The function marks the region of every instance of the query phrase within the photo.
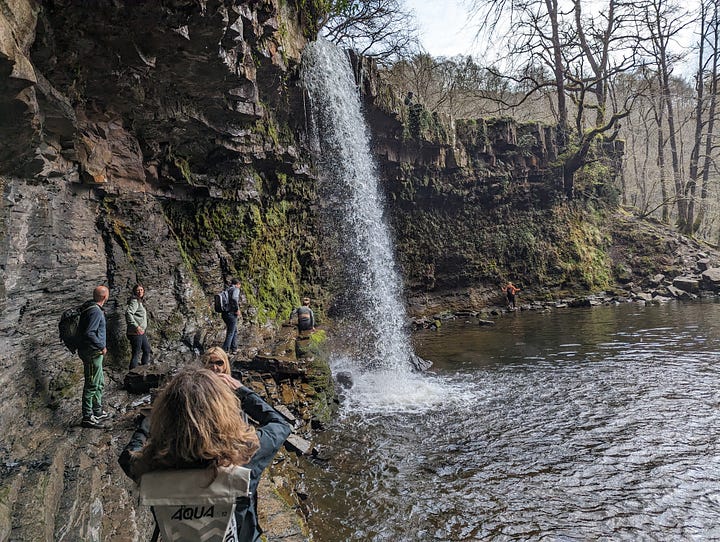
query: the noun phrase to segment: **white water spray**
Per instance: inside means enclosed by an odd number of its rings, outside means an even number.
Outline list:
[[[351,329],[357,352],[351,354],[364,360],[360,365],[362,369],[393,374],[396,381],[411,370],[412,350],[405,325],[406,317],[400,278],[395,264],[390,233],[383,214],[383,203],[379,188],[379,182],[370,151],[368,128],[362,115],[360,97],[346,52],[327,42],[320,40],[307,45],[303,56],[302,79],[310,101],[316,159],[320,176],[320,188],[331,247],[339,258],[341,281],[338,302]]]

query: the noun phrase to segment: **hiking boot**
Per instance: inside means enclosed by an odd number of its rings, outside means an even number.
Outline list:
[[[97,418],[93,414],[89,417],[84,417],[82,421],[82,427],[89,428],[102,429],[106,429],[106,426]]]
[[[97,420],[104,420],[110,417],[110,415],[107,411],[103,410],[101,410],[93,413],[93,417]]]

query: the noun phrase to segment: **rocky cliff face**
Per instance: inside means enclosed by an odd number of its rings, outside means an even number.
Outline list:
[[[150,523],[146,514],[137,517],[129,488],[114,460],[128,433],[120,430],[105,434],[80,430],[79,397],[83,368],[56,338],[59,313],[89,298],[95,284],[108,284],[112,295],[107,307],[109,338],[106,396],[118,430],[131,428],[133,415],[121,381],[129,358],[122,313],[132,284],[142,282],[147,290],[151,340],[157,361],[173,366],[194,361],[199,350],[223,339],[224,325],[210,309],[210,299],[232,275],[243,279],[242,359],[264,353],[275,340],[277,320],[286,319],[294,303],[306,292],[322,300],[318,241],[313,234],[315,185],[299,134],[305,133],[302,97],[295,76],[305,39],[294,4],[279,0],[232,1],[84,2],[17,0],[0,5],[0,183],[3,193],[0,227],[0,431],[4,435],[0,449],[0,540],[132,540],[144,537]],[[259,387],[298,408],[308,399],[284,391],[280,381],[259,379]],[[296,387],[308,379],[294,373]]]
[[[615,209],[616,197],[613,181],[624,149],[621,142],[595,147],[592,163],[577,174],[577,201],[567,202],[562,189],[561,149],[557,148],[554,128],[536,123],[520,123],[507,118],[450,121],[430,112],[401,90],[387,85],[369,60],[354,61],[358,78],[362,83],[367,113],[373,129],[374,147],[388,196],[389,216],[395,231],[399,260],[412,313],[420,314],[450,308],[478,308],[501,301],[499,287],[510,279],[522,285],[524,291],[533,290],[536,297],[558,297],[569,291],[596,290],[610,285],[613,281],[610,253],[611,235],[604,227],[606,209]]]

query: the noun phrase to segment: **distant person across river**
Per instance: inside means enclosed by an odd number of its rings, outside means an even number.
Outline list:
[[[503,289],[506,296],[507,302],[508,307],[513,310],[516,309],[516,296],[520,289],[515,286],[510,280]]]

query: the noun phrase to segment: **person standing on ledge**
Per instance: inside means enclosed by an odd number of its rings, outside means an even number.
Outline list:
[[[508,281],[507,285],[505,286],[504,291],[506,295],[508,307],[512,310],[516,310],[516,294],[521,290],[515,286],[511,281]]]
[[[310,304],[310,298],[306,297],[302,299],[302,306],[294,309],[293,310],[290,315],[290,322],[295,316],[297,319],[297,326],[298,332],[309,332],[315,331],[315,325],[314,314],[312,310],[309,306]]]
[[[139,365],[146,365],[149,363],[152,352],[146,332],[148,323],[147,312],[143,304],[145,292],[144,287],[140,284],[136,284],[133,289],[133,294],[129,301],[125,314],[127,326],[127,336],[131,344],[132,354],[129,369],[131,370]]]
[[[78,354],[83,363],[84,373],[84,383],[82,395],[82,427],[104,429],[102,421],[110,416],[102,407],[102,398],[104,386],[103,363],[104,356],[107,352],[106,341],[106,318],[102,308],[109,298],[109,289],[104,286],[97,286],[93,292],[93,299],[82,306],[90,309],[82,311],[78,327],[80,331],[80,339],[78,347]]]
[[[232,277],[230,286],[228,290],[228,310],[223,312],[221,316],[226,326],[226,337],[223,346],[223,350],[232,354],[237,354],[238,347],[237,328],[238,319],[240,315],[239,303],[240,297],[239,279]]]

